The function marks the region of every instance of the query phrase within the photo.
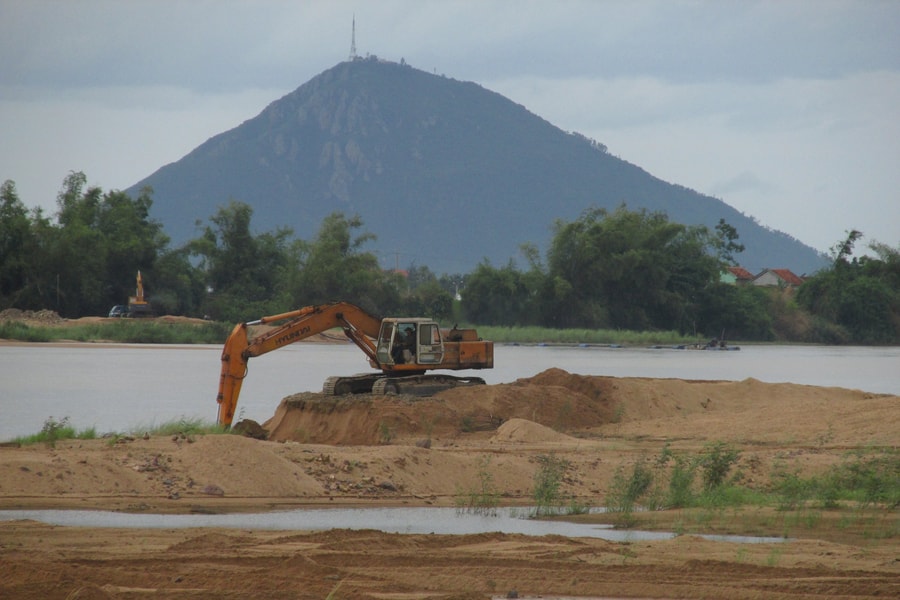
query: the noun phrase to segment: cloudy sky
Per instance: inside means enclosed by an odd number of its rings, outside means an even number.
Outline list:
[[[719,198],[758,221],[825,252],[852,227],[865,233],[864,242],[875,240],[898,247],[900,235],[900,0],[702,0],[440,1],[418,0],[247,0],[0,0],[0,181],[13,179],[24,204],[55,210],[57,192],[69,171],[84,171],[90,183],[106,190],[124,189],[212,137],[258,114],[264,107],[349,56],[352,20],[355,14],[357,54],[371,54],[495,90],[566,131],[576,131],[607,145],[611,152],[661,178]]]

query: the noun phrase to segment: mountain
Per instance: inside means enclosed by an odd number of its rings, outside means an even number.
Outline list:
[[[665,211],[672,221],[714,227],[721,217],[736,228],[746,249],[738,260],[754,273],[768,267],[787,267],[798,273],[810,273],[825,265],[818,252],[785,234],[764,227],[722,201],[658,179],[642,169],[607,153],[605,146],[576,133],[567,133],[508,99],[478,85],[428,73],[408,66],[371,57],[337,64],[270,105],[257,116],[210,139],[178,161],[164,166],[126,191],[135,195],[144,185],[154,188],[153,217],[161,221],[176,245],[197,236],[216,210],[233,198],[253,206],[256,233],[290,225],[299,238],[312,239],[324,217],[336,211],[362,217],[365,231],[377,235],[377,240],[364,248],[378,254],[384,267],[428,266],[436,273],[467,273],[485,258],[497,267],[518,256],[520,245],[530,241],[545,250],[556,219],[574,220],[589,206]]]

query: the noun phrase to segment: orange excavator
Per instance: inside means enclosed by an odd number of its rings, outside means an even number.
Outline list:
[[[323,385],[323,394],[334,395],[369,393],[426,396],[454,387],[485,384],[482,378],[426,373],[433,370],[489,369],[493,367],[493,342],[480,339],[474,329],[441,329],[435,321],[425,318],[379,318],[350,303],[338,302],[329,304],[316,305],[235,325],[223,348],[220,382],[217,400],[219,405],[217,423],[229,427],[233,420],[242,383],[248,372],[249,359],[337,327],[367,355],[370,364],[378,373],[328,378]],[[249,332],[251,326],[283,322],[267,332],[251,338]]]

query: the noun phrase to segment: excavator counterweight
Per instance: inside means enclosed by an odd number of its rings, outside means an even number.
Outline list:
[[[337,327],[365,353],[371,366],[381,372],[347,377],[329,377],[323,386],[323,393],[333,395],[364,393],[430,395],[444,389],[466,385],[485,384],[482,379],[474,377],[457,377],[445,374],[426,374],[433,370],[453,370],[493,368],[493,342],[479,339],[474,329],[442,329],[432,320],[424,318],[379,318],[350,303],[338,302],[330,304],[316,305],[235,325],[222,351],[220,380],[217,400],[219,407],[217,420],[220,425],[230,426],[233,420],[242,383],[247,374],[249,359]],[[281,323],[268,331],[252,338],[248,329],[254,325]]]

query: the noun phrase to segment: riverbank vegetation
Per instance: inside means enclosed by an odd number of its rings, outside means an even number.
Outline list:
[[[406,269],[383,269],[377,256],[364,248],[374,235],[364,231],[361,219],[335,213],[326,218],[312,240],[296,239],[290,229],[253,233],[251,206],[233,201],[211,216],[198,237],[172,249],[160,224],[149,217],[152,203],[149,189],[134,199],[122,192],[89,187],[84,173],[72,173],[65,179],[54,218],[24,207],[11,180],[0,186],[0,309],[52,310],[68,319],[107,314],[111,306],[126,303],[139,270],[155,313],[199,317],[223,323],[234,323],[285,312],[298,307],[343,300],[380,315],[423,315],[449,325],[456,322],[501,329],[509,337],[489,336],[500,342],[620,343],[623,337],[639,338],[642,334],[622,332],[652,332],[641,343],[680,343],[715,338],[746,341],[888,344],[900,343],[900,249],[873,241],[869,245],[875,256],[853,257],[854,246],[863,236],[855,230],[832,249],[832,266],[808,277],[799,288],[742,286],[722,282],[726,267],[739,264],[739,232],[722,220],[713,228],[672,223],[664,213],[628,209],[625,205],[614,211],[591,208],[573,221],[557,220],[545,256],[527,240],[522,248],[525,270],[512,261],[498,267],[485,260],[469,273],[434,275],[426,265],[410,264]],[[82,332],[71,338],[184,343],[183,337],[172,341],[173,329],[120,329],[113,338],[106,329]],[[47,332],[9,329],[4,337],[41,339]],[[190,334],[218,342],[213,331]]]
[[[712,442],[698,455],[679,455],[666,448],[656,457],[636,461],[629,470],[619,468],[607,494],[605,506],[608,512],[617,514],[624,525],[631,522],[637,509],[654,510],[677,508],[723,507],[759,504],[773,506],[781,510],[791,510],[810,505],[823,509],[833,509],[849,503],[858,506],[884,506],[889,509],[900,507],[900,453],[891,448],[849,452],[840,463],[821,475],[806,476],[796,471],[788,471],[779,466],[770,475],[770,483],[763,489],[752,488],[744,485],[742,472],[733,469],[740,457],[740,450],[722,442]],[[899,535],[897,527],[890,535]]]
[[[0,339],[28,342],[88,342],[174,344],[222,344],[234,324],[209,321],[203,324],[155,322],[151,320],[118,319],[112,322],[108,321],[86,324],[29,324],[22,321],[0,320]],[[706,341],[672,331],[646,331],[640,332],[616,330],[558,329],[539,327],[514,327],[480,326],[478,330],[480,336],[500,344],[525,345],[545,344],[574,345],[604,345],[641,347],[656,346],[675,346],[701,344]],[[336,339],[341,339],[343,335],[338,328],[332,332]]]
[[[532,326],[478,326],[479,336],[499,343],[528,345],[534,344],[635,346],[635,347],[660,346],[675,346],[707,343],[708,340],[702,340],[674,331],[637,331],[577,328],[560,329]]]
[[[158,424],[147,424],[137,425],[124,432],[110,432],[98,433],[95,427],[77,429],[70,424],[70,417],[65,417],[58,419],[51,416],[45,420],[40,432],[15,438],[5,443],[14,446],[25,446],[39,444],[45,444],[51,447],[58,442],[69,440],[89,440],[103,438],[114,444],[120,440],[146,435],[153,436],[180,436],[214,434],[222,434],[231,431],[219,425],[197,418],[183,418],[175,419]]]
[[[849,451],[840,462],[821,474],[809,475],[777,465],[766,486],[748,485],[742,472],[736,468],[741,452],[731,445],[718,441],[712,442],[699,454],[676,454],[667,447],[657,456],[640,458],[629,467],[618,468],[604,498],[601,512],[592,511],[583,500],[567,496],[563,490],[567,464],[552,455],[542,457],[534,482],[535,517],[556,517],[581,522],[606,523],[618,528],[673,531],[679,534],[711,534],[777,537],[813,537],[841,542],[864,543],[896,539],[900,534],[896,511],[900,503],[900,453],[891,448]]]
[[[202,324],[172,323],[163,323],[150,320],[128,319],[120,319],[113,322],[93,323],[81,325],[32,325],[17,321],[0,322],[0,339],[5,339],[32,342],[54,342],[63,341],[168,344],[222,344],[231,328],[230,324],[211,322]]]
[[[667,448],[658,456],[638,460],[629,468],[619,467],[606,496],[604,516],[599,520],[623,528],[671,528],[680,533],[710,533],[794,537],[804,537],[804,531],[815,531],[816,537],[838,541],[890,540],[900,536],[900,524],[895,515],[900,502],[900,455],[895,448],[875,448],[848,452],[840,462],[821,474],[811,475],[777,465],[765,487],[746,485],[743,472],[733,468],[738,462],[740,451],[724,442],[711,442],[702,453],[695,455],[675,454]],[[673,522],[672,513],[679,515]]]

